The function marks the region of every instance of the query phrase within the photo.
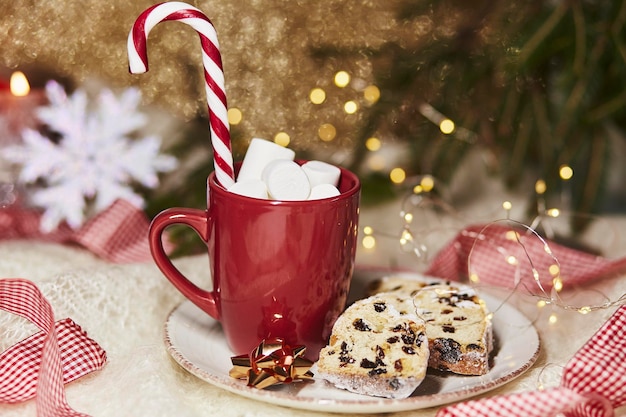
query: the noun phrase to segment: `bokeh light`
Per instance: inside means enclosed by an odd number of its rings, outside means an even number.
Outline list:
[[[358,105],[355,101],[351,100],[349,101],[347,101],[344,105],[344,111],[348,114],[352,114],[356,113],[358,109]]]
[[[441,132],[445,134],[451,134],[455,129],[455,125],[453,121],[449,119],[445,119],[440,122],[439,127]]]
[[[344,71],[339,71],[335,74],[334,78],[334,82],[337,87],[343,88],[347,86],[350,82],[351,77],[350,76],[348,72]]]
[[[363,95],[365,99],[367,102],[372,104],[378,101],[380,97],[380,91],[378,87],[374,85],[369,85],[371,86],[366,87],[364,91],[363,90]]]
[[[371,137],[366,140],[365,145],[368,150],[374,152],[380,149],[382,144],[380,140],[379,139],[375,137]]]
[[[373,249],[376,245],[376,241],[375,237],[371,235],[366,235],[362,240],[362,246],[367,249]]]
[[[547,186],[544,180],[540,179],[536,181],[535,186],[535,191],[536,193],[541,195],[545,193],[547,189]]]
[[[274,142],[284,147],[288,146],[290,142],[290,136],[285,132],[278,132],[274,137]]]
[[[310,101],[314,104],[322,104],[326,99],[326,92],[321,88],[314,88],[309,92],[309,97]]]
[[[425,176],[421,179],[420,184],[421,187],[424,192],[431,192],[434,187],[434,179],[432,176],[428,175],[426,176]]]
[[[319,138],[323,141],[328,142],[332,141],[336,136],[336,130],[335,126],[329,123],[324,123],[326,124],[321,125],[318,130],[318,134]]]
[[[561,179],[565,181],[570,180],[573,176],[574,173],[572,168],[568,165],[564,165],[566,164],[560,166],[559,171],[559,175]]]
[[[402,183],[406,179],[406,175],[405,171],[401,168],[397,167],[397,168],[392,169],[389,175],[390,179],[393,183],[398,184]]]
[[[243,116],[242,111],[238,108],[235,107],[228,109],[227,114],[228,121],[230,125],[237,125],[242,122]]]

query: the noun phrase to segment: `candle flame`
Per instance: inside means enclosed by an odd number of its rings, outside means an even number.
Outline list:
[[[20,71],[16,71],[11,75],[10,84],[10,90],[13,95],[20,97],[28,95],[30,91],[30,86],[26,77],[24,73]]]

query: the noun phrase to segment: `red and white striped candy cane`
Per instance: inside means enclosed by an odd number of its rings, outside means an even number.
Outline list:
[[[151,7],[142,12],[135,22],[129,34],[127,47],[128,51],[130,72],[136,74],[148,71],[147,44],[147,37],[154,26],[163,21],[179,21],[192,27],[198,32],[201,41],[209,119],[211,138],[214,154],[214,163],[217,178],[221,185],[227,188],[234,183],[234,172],[229,127],[227,116],[227,103],[225,91],[223,68],[216,31],[212,23],[202,11],[184,2],[165,2]]]

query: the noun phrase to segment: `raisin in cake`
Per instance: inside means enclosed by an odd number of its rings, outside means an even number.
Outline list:
[[[337,387],[361,394],[391,398],[407,398],[425,378],[428,361],[429,351],[424,325],[415,315],[410,313],[410,308],[400,312],[396,307],[404,308],[403,302],[407,301],[394,294],[380,294],[356,302],[346,309],[334,324],[329,344],[320,351],[316,374],[332,383]]]
[[[466,285],[429,278],[420,280],[399,276],[389,276],[376,281],[370,287],[370,292],[389,292],[413,300],[416,314],[425,321],[430,350],[429,366],[434,369],[445,370],[464,375],[483,375],[489,371],[489,357],[492,350],[493,342],[491,317],[483,300],[479,298],[474,289]]]

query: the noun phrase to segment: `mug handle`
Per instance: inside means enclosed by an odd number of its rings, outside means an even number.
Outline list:
[[[209,224],[206,211],[187,208],[169,208],[156,215],[150,224],[149,233],[149,242],[152,256],[156,264],[165,276],[183,295],[216,320],[220,320],[217,302],[217,293],[204,290],[193,283],[176,268],[164,250],[162,239],[163,232],[168,226],[177,224],[187,226],[194,230],[206,244],[210,235]]]

